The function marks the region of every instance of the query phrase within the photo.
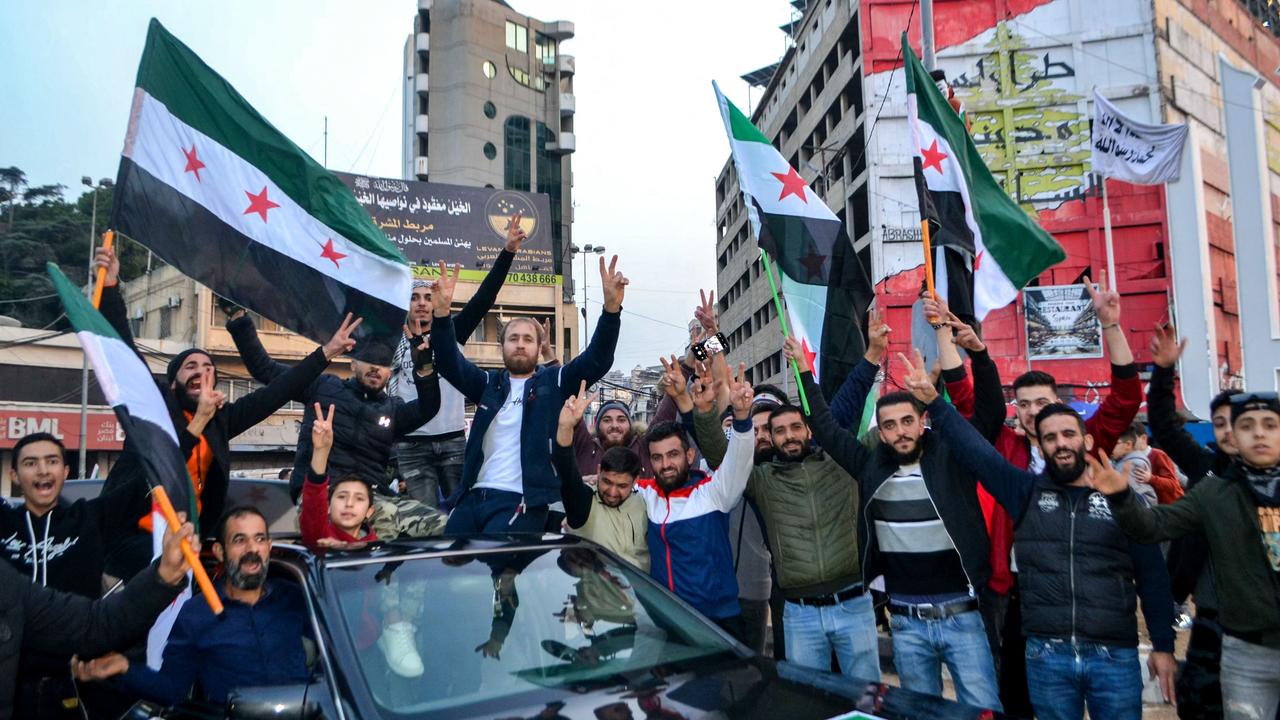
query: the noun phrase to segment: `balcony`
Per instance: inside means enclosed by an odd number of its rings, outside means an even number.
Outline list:
[[[559,96],[559,105],[561,117],[575,114],[576,110],[576,100],[574,94],[562,93]]]
[[[426,180],[428,173],[428,156],[417,156],[414,160],[414,173],[419,179]]]
[[[561,132],[555,141],[547,143],[546,147],[549,152],[557,154],[569,154],[575,152],[576,148],[576,139],[574,134],[570,132]]]
[[[429,37],[429,33],[425,32],[417,32],[415,40],[415,46],[418,53],[425,55],[429,53],[430,48]]]
[[[422,96],[426,96],[429,91],[429,75],[426,73],[416,73],[414,82],[416,92]]]
[[[425,136],[429,131],[428,114],[420,114],[415,117],[414,124],[415,133]]]
[[[576,71],[576,63],[573,55],[562,54],[558,56],[556,67],[561,75],[573,75]]]
[[[561,20],[552,22],[546,24],[544,30],[545,34],[558,41],[563,41],[573,38],[575,34],[573,22]]]

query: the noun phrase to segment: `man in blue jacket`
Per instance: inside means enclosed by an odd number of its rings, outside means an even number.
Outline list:
[[[484,370],[467,360],[459,350],[450,312],[459,269],[449,274],[443,263],[432,298],[434,319],[431,330],[430,341],[438,374],[477,406],[466,448],[460,492],[445,529],[446,534],[471,534],[489,532],[542,532],[550,504],[560,500],[560,481],[551,464],[551,446],[564,400],[577,392],[581,381],[594,385],[611,368],[619,330],[622,302],[628,279],[616,269],[616,255],[606,269],[604,258],[599,259],[604,308],[590,343],[583,353],[564,366],[538,369],[542,327],[532,318],[513,318],[502,330],[503,370]]]

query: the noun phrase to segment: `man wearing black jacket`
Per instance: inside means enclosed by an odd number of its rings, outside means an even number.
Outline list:
[[[1034,432],[1047,465],[1037,474],[1012,465],[944,400],[939,398],[917,350],[914,365],[909,363],[906,384],[915,398],[926,405],[935,437],[951,449],[952,457],[977,477],[1014,520],[1022,594],[1022,628],[1027,641],[1025,655],[1029,690],[1036,715],[1043,720],[1081,720],[1087,705],[1090,718],[1137,720],[1142,716],[1142,679],[1137,650],[1136,594],[1140,599],[1153,647],[1147,665],[1168,700],[1173,696],[1173,607],[1163,560],[1158,547],[1130,542],[1116,523],[1104,497],[1091,489],[1085,458],[1095,447],[1081,416],[1061,402],[1048,405],[1036,416]]]
[[[884,574],[896,667],[905,689],[942,696],[941,666],[946,665],[954,681],[960,703],[1001,711],[994,665],[978,601],[978,593],[990,576],[988,535],[976,492],[977,480],[948,447],[924,427],[921,407],[909,394],[892,392],[878,399],[876,409],[880,442],[873,451],[837,424],[812,373],[810,361],[797,340],[788,337],[784,354],[798,365],[811,410],[810,427],[817,444],[859,484],[858,543],[863,555],[861,566],[863,578]]]
[[[162,556],[158,563],[135,576],[120,592],[96,601],[73,594],[52,590],[31,582],[7,563],[0,563],[0,720],[7,720],[14,716],[14,683],[24,653],[31,652],[62,656],[76,654],[87,659],[126,648],[144,637],[158,616],[183,590],[189,568],[181,554],[180,539],[190,538],[198,551],[191,524],[187,523],[175,534],[166,532]]]
[[[355,346],[351,334],[361,321],[348,318],[331,339],[288,372],[281,374],[268,384],[230,403],[215,389],[217,377],[212,358],[202,350],[194,348],[181,352],[168,363],[165,382],[157,383],[167,405],[196,491],[202,533],[211,533],[224,509],[231,471],[230,440],[270,416],[321,375],[331,359]],[[100,312],[127,345],[139,352],[128,324],[126,306],[117,284],[119,264],[114,251],[101,247],[96,254],[95,266],[106,270]],[[126,579],[143,567],[151,558],[150,513],[137,522],[141,529],[108,560],[108,573]],[[144,473],[138,448],[128,446],[109,474],[102,492],[112,492],[123,483],[136,482]]]
[[[1218,621],[1218,599],[1213,575],[1208,560],[1208,546],[1203,534],[1193,533],[1170,542],[1167,560],[1175,602],[1181,603],[1194,593],[1196,611],[1189,638],[1185,661],[1176,686],[1178,715],[1185,720],[1222,717],[1222,697],[1219,677],[1222,640],[1222,629]],[[1230,397],[1233,391],[1224,390],[1211,399],[1209,407],[1215,441],[1210,447],[1203,447],[1187,432],[1177,411],[1174,390],[1176,380],[1175,367],[1185,347],[1185,341],[1179,342],[1174,328],[1162,325],[1155,329],[1150,345],[1154,365],[1147,394],[1147,411],[1151,434],[1157,446],[1164,450],[1187,477],[1188,492],[1209,474],[1223,474],[1238,454],[1232,435]]]
[[[0,501],[0,555],[13,569],[30,577],[30,583],[93,599],[101,595],[105,555],[123,539],[132,536],[136,519],[148,510],[146,484],[139,478],[93,498],[67,503],[60,495],[69,471],[62,442],[49,433],[33,433],[20,438],[14,446],[12,465],[24,504],[16,508]],[[19,716],[50,718],[62,716],[80,718],[75,691],[67,671],[70,654],[52,655],[32,652],[24,655],[21,665],[16,706]]]

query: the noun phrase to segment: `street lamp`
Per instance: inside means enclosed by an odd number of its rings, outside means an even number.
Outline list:
[[[605,247],[601,245],[596,245],[588,244],[581,248],[576,245],[572,244],[569,249],[571,256],[577,254],[581,254],[583,259],[583,273],[582,282],[584,297],[583,304],[584,334],[583,332],[584,343],[590,340],[589,322],[588,318],[587,283],[587,255],[594,254],[602,255],[605,251]]]
[[[87,270],[86,297],[92,299],[93,289],[93,271],[96,243],[96,210],[98,190],[112,186],[112,181],[108,178],[101,178],[95,186],[90,176],[84,176],[80,179],[83,185],[92,188],[93,194]],[[86,478],[87,450],[87,410],[88,388],[88,366],[87,353],[82,353],[82,376],[79,443],[78,454],[78,478],[82,479]]]

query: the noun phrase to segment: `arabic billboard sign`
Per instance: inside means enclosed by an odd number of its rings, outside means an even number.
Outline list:
[[[1083,284],[1071,285],[1027,287],[1023,292],[1024,297],[1028,351],[1029,359],[1069,359],[1102,357],[1102,331],[1094,306]]]
[[[415,276],[426,277],[437,275],[439,261],[462,266],[462,279],[479,281],[490,269],[505,244],[505,230],[511,216],[518,212],[522,215],[521,224],[528,237],[513,263],[507,282],[517,284],[555,285],[561,280],[555,275],[552,259],[552,222],[548,195],[505,190],[362,176],[335,172],[383,232],[415,267]]]

